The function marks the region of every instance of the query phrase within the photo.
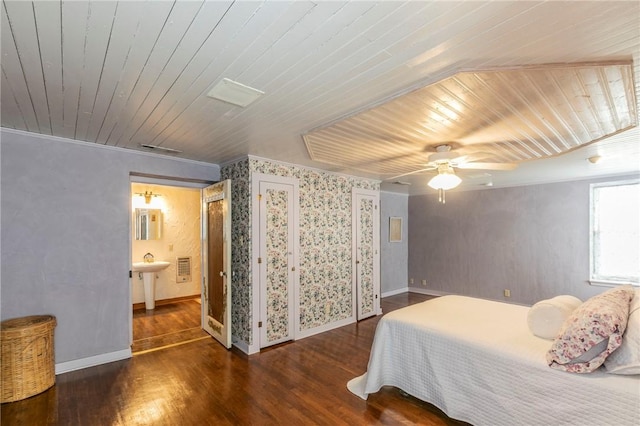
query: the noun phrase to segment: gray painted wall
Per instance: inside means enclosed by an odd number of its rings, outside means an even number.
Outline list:
[[[380,225],[380,244],[381,254],[380,258],[381,266],[381,290],[382,294],[408,288],[408,195],[385,192],[381,192],[380,197],[381,210]],[[389,217],[401,217],[403,222],[402,235],[402,242],[389,242]]]
[[[409,278],[414,278],[417,287],[430,292],[458,294],[530,305],[540,300],[562,294],[570,294],[585,299],[602,292],[603,288],[589,285],[589,184],[600,179],[468,192],[448,192],[445,205],[437,203],[437,193],[409,197]],[[503,296],[503,289],[511,289],[511,299]],[[427,279],[427,286],[420,285],[423,279]]]
[[[215,181],[219,179],[219,169],[217,165],[184,161],[94,145],[74,143],[63,139],[3,130],[1,134],[1,247],[1,319],[40,314],[54,314],[58,323],[55,333],[55,356],[58,363],[129,349],[130,283],[128,273],[130,266],[130,172],[136,172],[182,178],[190,178]]]

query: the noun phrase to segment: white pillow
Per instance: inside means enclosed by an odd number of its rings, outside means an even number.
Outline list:
[[[544,339],[553,340],[558,334],[565,321],[575,309],[581,305],[582,301],[576,297],[569,295],[562,295],[549,299],[540,301],[533,305],[528,312],[527,321],[530,330],[534,335]]]
[[[608,356],[604,363],[607,372],[614,374],[629,375],[640,374],[640,289],[636,289],[634,293],[634,297],[630,305],[629,315],[626,329],[622,339],[622,344]]]

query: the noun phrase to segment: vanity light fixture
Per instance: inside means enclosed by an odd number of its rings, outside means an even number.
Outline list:
[[[158,197],[162,195],[160,194],[155,194],[151,191],[146,191],[143,193],[137,193],[135,194],[145,198],[145,204],[150,204],[151,202],[152,197]]]
[[[439,191],[439,202],[445,204],[445,191],[457,187],[462,181],[455,173],[452,167],[447,161],[438,165],[438,174],[431,179],[428,183],[428,186]]]
[[[602,157],[599,155],[593,155],[595,156],[588,157],[587,160],[592,164],[596,164],[601,161]]]

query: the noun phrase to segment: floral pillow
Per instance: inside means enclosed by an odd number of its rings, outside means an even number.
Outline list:
[[[621,346],[608,356],[605,362],[605,367],[608,372],[613,374],[632,375],[640,375],[640,289],[636,288],[634,298],[630,305],[627,326],[623,337]]]
[[[621,345],[628,318],[630,302],[634,295],[633,286],[627,285],[612,289],[591,298],[578,307],[565,322],[560,331],[546,357],[548,364],[552,368],[575,373],[588,373],[594,371],[603,364],[607,356]]]

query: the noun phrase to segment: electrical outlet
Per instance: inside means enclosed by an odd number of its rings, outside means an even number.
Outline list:
[[[426,286],[427,284],[427,280],[425,279],[424,278],[421,282],[423,286]]]
[[[410,278],[409,280],[409,284],[412,284],[410,285],[414,284],[414,278]]]
[[[504,292],[504,296],[508,298],[509,297],[511,297],[510,291],[509,289],[505,289]]]

